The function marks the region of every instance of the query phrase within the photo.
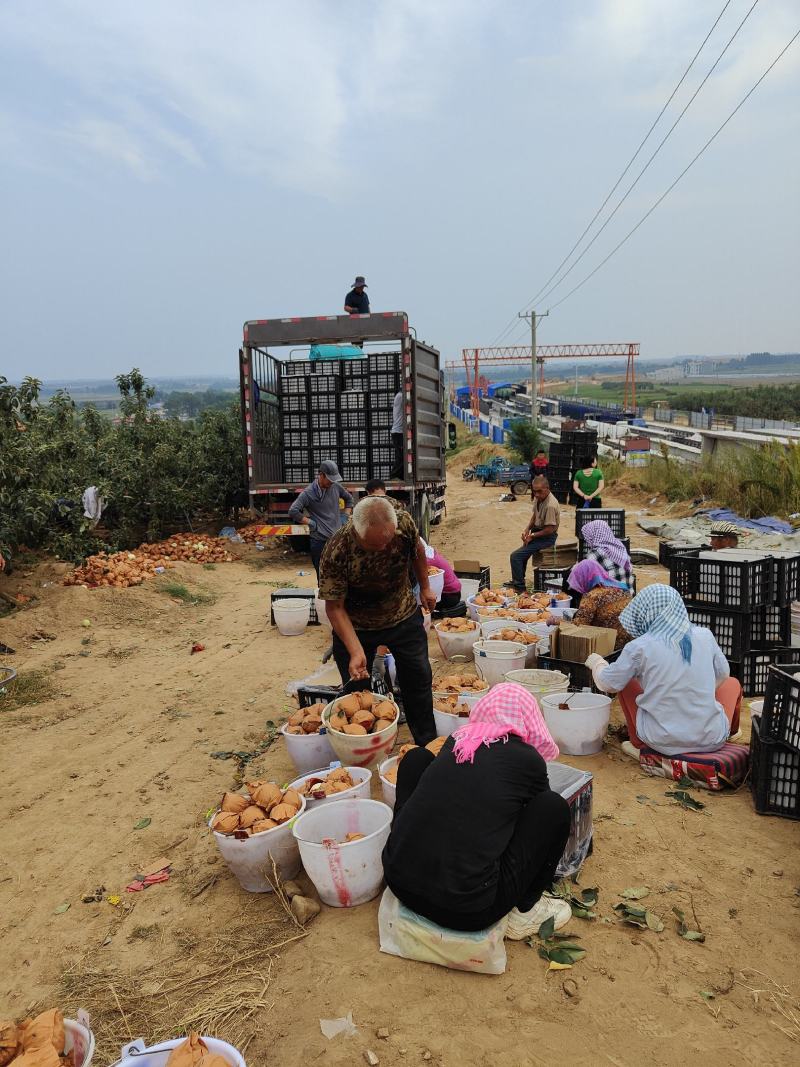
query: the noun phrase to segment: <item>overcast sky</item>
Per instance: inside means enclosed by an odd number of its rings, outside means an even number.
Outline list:
[[[112,375],[137,365],[149,374],[233,374],[244,319],[339,312],[355,273],[366,273],[373,310],[406,310],[419,334],[452,358],[465,346],[491,344],[550,276],[615,182],[724,5],[722,0],[382,0],[371,3],[173,0],[102,3],[98,0],[5,0],[0,9],[0,144],[3,217],[0,265],[0,374],[54,378]],[[680,184],[602,271],[541,322],[540,343],[640,340],[643,357],[800,348],[800,39]],[[539,310],[551,306],[604,257],[669,185],[800,26],[797,0],[761,0],[675,132],[596,244]],[[612,207],[652,153],[753,2],[732,0],[679,93],[608,207]],[[525,324],[515,324],[505,341],[526,341]]]

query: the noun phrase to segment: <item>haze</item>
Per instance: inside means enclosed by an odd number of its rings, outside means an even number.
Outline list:
[[[8,0],[0,10],[0,150],[3,155],[0,374],[49,378],[109,376],[137,365],[147,374],[234,374],[243,319],[339,313],[355,273],[366,274],[373,310],[405,309],[418,333],[452,358],[464,346],[492,343],[555,269],[609,191],[718,15],[723,0],[563,0],[559,3],[380,0],[375,4],[191,2],[107,4],[59,0],[40,5]],[[540,343],[640,340],[644,359],[688,352],[796,351],[800,337],[797,293],[800,238],[800,46],[796,43],[667,199],[602,270],[540,324]],[[658,157],[588,255],[539,310],[553,304],[602,259],[660,196],[800,27],[796,3],[761,1]],[[618,194],[627,188],[743,18],[752,0],[734,0]],[[526,324],[516,322],[504,341],[526,341]]]

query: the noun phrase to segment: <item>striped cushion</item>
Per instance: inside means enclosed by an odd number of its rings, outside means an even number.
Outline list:
[[[701,787],[714,791],[719,791],[726,787],[737,788],[745,779],[749,764],[749,746],[729,743],[725,743],[716,752],[684,753],[670,756],[664,755],[646,746],[641,748],[639,754],[640,766],[647,774],[677,781],[686,776]]]

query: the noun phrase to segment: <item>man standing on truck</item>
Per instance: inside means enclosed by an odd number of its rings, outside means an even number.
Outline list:
[[[398,512],[385,497],[363,497],[355,506],[352,522],[331,537],[321,559],[318,595],[325,601],[328,617],[333,629],[333,653],[343,684],[352,679],[367,679],[379,646],[389,647],[394,658],[404,711],[415,742],[423,746],[436,736],[432,702],[432,676],[427,637],[412,586],[413,578],[419,583],[422,608],[432,613],[437,599],[429,584],[428,561],[415,524],[408,512]]]
[[[354,502],[349,492],[341,485],[342,479],[336,463],[330,460],[326,460],[321,463],[317,477],[308,487],[299,494],[289,509],[289,518],[294,523],[310,527],[310,553],[318,577],[320,558],[327,542],[341,527],[340,499],[344,501],[345,511],[348,515],[352,514]]]
[[[398,391],[393,398],[393,408],[391,432],[391,436],[394,452],[393,464],[390,474],[390,480],[404,480],[403,461],[403,436],[404,426],[403,395],[402,391]]]
[[[370,309],[369,298],[365,290],[367,287],[364,276],[356,276],[352,289],[348,293],[345,298],[344,307],[344,311],[349,315],[370,314]]]
[[[532,481],[533,509],[530,521],[522,533],[522,546],[510,554],[510,563],[512,574],[511,585],[516,593],[526,592],[525,575],[527,563],[531,556],[539,553],[545,548],[555,544],[560,520],[560,505],[551,492],[548,479],[540,475]]]

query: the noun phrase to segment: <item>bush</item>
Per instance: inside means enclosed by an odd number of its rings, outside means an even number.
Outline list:
[[[514,420],[509,427],[509,436],[508,445],[513,457],[521,463],[531,463],[533,458],[537,451],[543,448],[543,437],[540,431],[527,420]]]

